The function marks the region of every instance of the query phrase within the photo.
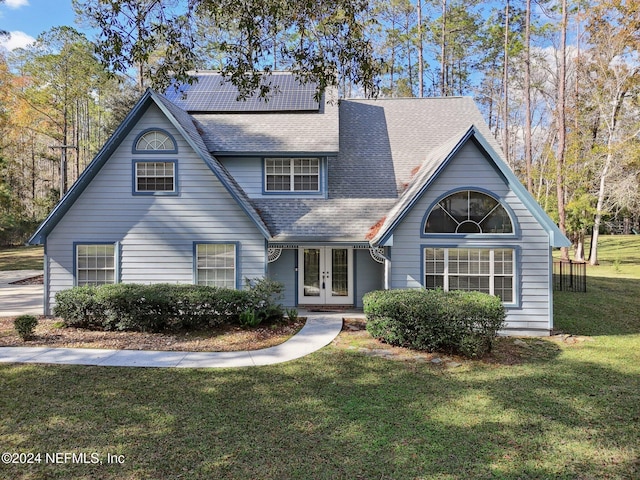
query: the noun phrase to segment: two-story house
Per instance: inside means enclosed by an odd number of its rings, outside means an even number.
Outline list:
[[[78,285],[118,282],[158,283],[195,283],[242,289],[245,278],[269,277],[285,284],[285,306],[335,305],[361,307],[363,294],[375,289],[430,288],[477,290],[500,296],[507,310],[507,333],[547,335],[552,327],[552,248],[570,244],[502,160],[499,149],[474,102],[468,98],[339,99],[328,92],[316,101],[314,84],[301,84],[289,73],[269,76],[274,91],[268,101],[255,97],[238,101],[237,90],[215,73],[199,73],[199,82],[178,93],[147,91],[29,242],[45,244],[45,313],[51,314],[56,292]]]

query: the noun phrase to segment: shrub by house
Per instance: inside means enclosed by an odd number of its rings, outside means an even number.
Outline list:
[[[55,315],[61,317],[67,326],[105,330],[127,330],[157,332],[214,327],[224,324],[238,323],[243,312],[251,311],[262,320],[277,321],[283,317],[283,311],[277,301],[282,288],[279,283],[268,280],[257,280],[247,284],[249,288],[242,290],[196,285],[160,284],[145,285],[137,284],[113,284],[97,286],[81,286],[59,292],[56,297]]]
[[[367,317],[367,329],[373,337],[390,344],[420,350],[458,353],[473,358],[482,356],[489,352],[498,331],[504,326],[505,310],[499,298],[484,293],[455,291],[405,289],[401,290],[377,291],[368,293],[364,298],[364,311]]]

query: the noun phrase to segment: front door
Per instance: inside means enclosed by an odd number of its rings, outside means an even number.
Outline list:
[[[298,282],[298,296],[299,304],[306,304],[321,305],[326,304],[349,305],[353,304],[353,249],[346,247],[303,247],[299,249]]]

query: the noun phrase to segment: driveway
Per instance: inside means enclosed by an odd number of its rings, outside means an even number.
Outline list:
[[[44,272],[35,270],[22,270],[18,271],[0,271],[0,317],[18,316],[24,314],[43,315],[43,285],[27,285],[12,284],[12,282],[23,280],[41,275]]]

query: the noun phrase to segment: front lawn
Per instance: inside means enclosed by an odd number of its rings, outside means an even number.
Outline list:
[[[25,479],[437,479],[640,479],[640,278],[614,271],[613,264],[589,269],[588,292],[555,295],[556,327],[579,341],[529,339],[519,348],[524,361],[466,361],[452,369],[422,359],[394,360],[362,353],[358,348],[348,348],[350,332],[341,333],[341,341],[301,360],[268,367],[236,369],[155,369],[29,365],[0,365],[0,451],[40,455],[40,463],[0,465],[0,478]],[[500,343],[512,345],[513,339],[500,339]],[[633,250],[640,251],[639,236]],[[44,456],[63,452],[69,456]],[[605,248],[600,258],[608,259]]]
[[[0,248],[0,271],[15,270],[43,270],[43,246],[31,246],[29,247],[4,247]]]

